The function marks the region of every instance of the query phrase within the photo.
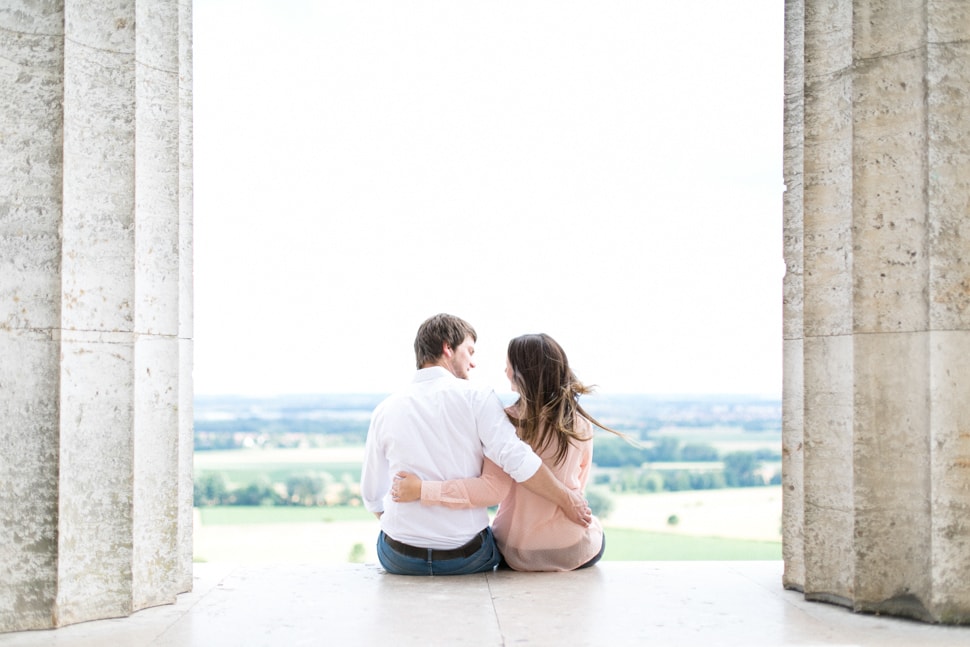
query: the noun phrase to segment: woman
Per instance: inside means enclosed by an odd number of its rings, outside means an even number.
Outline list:
[[[405,502],[420,500],[424,505],[441,505],[458,508],[485,507],[501,503],[493,522],[493,532],[505,562],[513,569],[525,571],[566,571],[593,565],[602,557],[605,547],[605,537],[599,520],[594,517],[588,528],[570,522],[556,505],[516,484],[502,469],[486,459],[481,477],[448,481],[422,481],[414,474],[398,472],[392,491],[396,501]],[[578,397],[591,391],[574,376],[561,345],[546,334],[529,334],[512,339],[508,347],[506,374],[519,399],[505,410],[521,439],[529,444],[567,488],[584,491],[592,463],[593,425],[618,435],[622,434],[599,423],[581,407]]]

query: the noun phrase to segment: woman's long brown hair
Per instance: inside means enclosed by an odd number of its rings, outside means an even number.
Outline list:
[[[581,416],[597,427],[620,436],[626,435],[600,423],[583,409],[578,400],[580,395],[589,393],[593,390],[581,383],[570,368],[565,352],[559,344],[547,334],[520,335],[509,342],[507,356],[512,372],[511,378],[520,396],[508,415],[515,426],[521,439],[529,444],[537,452],[555,446],[555,464],[561,464],[573,440],[581,441],[589,438],[575,428],[576,416]]]

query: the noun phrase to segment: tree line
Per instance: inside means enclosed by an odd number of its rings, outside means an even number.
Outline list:
[[[614,492],[655,492],[764,486],[780,483],[780,474],[775,474],[766,480],[762,468],[765,461],[780,462],[780,452],[768,450],[728,452],[722,455],[714,446],[700,443],[684,443],[668,437],[658,439],[652,446],[633,445],[613,436],[597,438],[594,451],[594,474],[593,483]],[[194,502],[195,506],[230,505],[323,506],[360,504],[358,484],[349,474],[334,475],[326,471],[304,471],[291,473],[274,481],[266,474],[250,476],[246,483],[233,483],[224,473],[205,470],[196,476]],[[701,466],[681,469],[668,469],[666,463],[694,463]]]
[[[735,451],[722,454],[712,445],[701,443],[682,443],[675,438],[663,437],[648,447],[635,445],[615,437],[603,437],[596,440],[593,462],[599,470],[594,475],[594,484],[609,486],[610,490],[617,492],[651,492],[750,487],[780,484],[780,474],[773,474],[766,479],[763,469],[765,462],[781,461],[780,451],[764,449],[753,451]],[[694,463],[699,465],[680,469],[668,469],[663,465],[671,463]],[[721,463],[720,468],[704,467],[703,463]]]
[[[198,507],[222,505],[261,506],[329,506],[360,505],[361,501],[357,484],[347,477],[337,480],[328,472],[303,472],[290,474],[282,481],[274,482],[267,476],[260,474],[247,483],[233,485],[222,472],[205,471],[195,477],[194,505]]]

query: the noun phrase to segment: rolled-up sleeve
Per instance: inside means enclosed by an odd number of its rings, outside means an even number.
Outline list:
[[[361,474],[361,495],[365,508],[372,513],[384,512],[384,498],[390,488],[389,464],[380,442],[380,410],[378,409],[372,418],[365,443],[365,454]]]
[[[542,462],[532,449],[516,435],[514,427],[508,419],[501,401],[494,392],[489,392],[478,413],[479,434],[485,456],[497,464],[517,482],[523,482],[534,476],[541,466]]]

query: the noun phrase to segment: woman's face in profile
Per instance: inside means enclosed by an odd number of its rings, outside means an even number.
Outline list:
[[[505,372],[510,384],[512,392],[517,392],[517,387],[513,378],[514,374],[510,361],[507,356],[506,361],[506,368]]]

